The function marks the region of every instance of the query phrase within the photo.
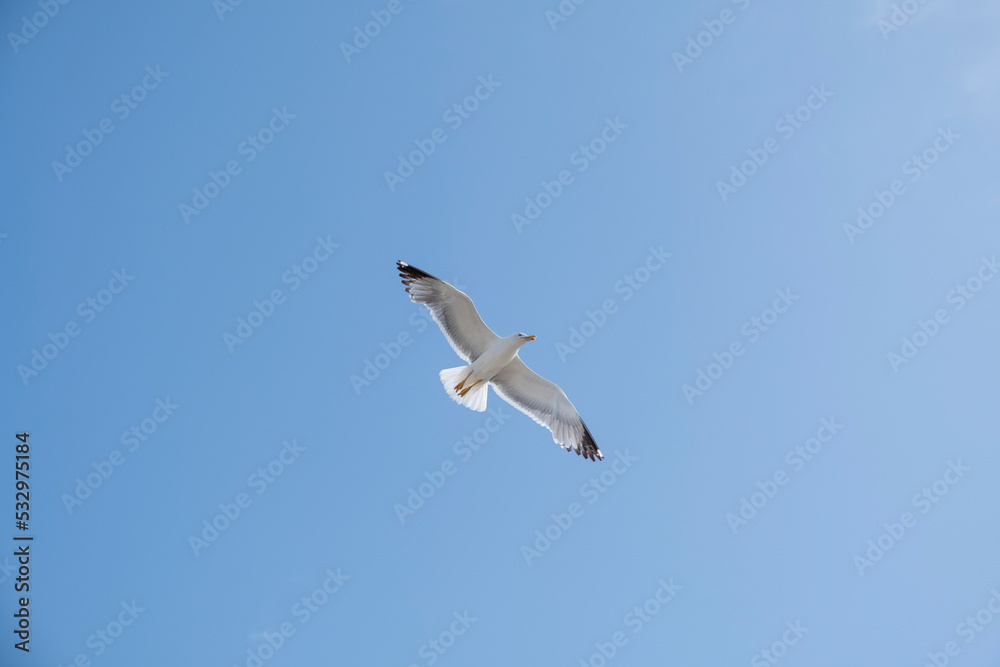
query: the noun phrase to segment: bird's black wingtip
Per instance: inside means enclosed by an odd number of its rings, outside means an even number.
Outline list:
[[[595,440],[584,423],[583,427],[584,433],[577,453],[582,455],[592,461],[603,460],[604,458],[603,454],[597,446]]]
[[[396,264],[399,271],[400,277],[404,278],[404,284],[407,284],[405,280],[410,280],[410,281],[422,278],[437,279],[436,277],[411,265],[398,259]]]

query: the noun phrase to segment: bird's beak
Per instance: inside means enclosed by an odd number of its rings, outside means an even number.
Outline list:
[[[526,341],[531,341],[535,340],[536,336],[534,335],[528,335],[530,336],[525,336],[524,339]]]

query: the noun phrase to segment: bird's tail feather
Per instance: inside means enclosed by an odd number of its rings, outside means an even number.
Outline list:
[[[482,381],[469,387],[464,384],[471,374],[471,368],[467,366],[445,369],[440,371],[439,376],[446,391],[451,398],[458,403],[478,412],[486,411],[488,382]]]

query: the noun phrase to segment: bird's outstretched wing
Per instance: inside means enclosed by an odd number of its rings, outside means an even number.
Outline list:
[[[467,295],[446,282],[404,262],[397,260],[397,267],[412,301],[418,303],[424,304],[454,350],[466,363],[472,363],[499,338],[481,319],[472,301]]]
[[[490,381],[498,395],[513,406],[550,430],[556,443],[567,449],[592,460],[603,460],[603,455],[576,409],[559,386],[543,378],[529,369],[520,358],[516,357]]]

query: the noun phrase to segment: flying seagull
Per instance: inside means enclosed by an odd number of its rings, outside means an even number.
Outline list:
[[[468,365],[442,370],[439,375],[447,393],[456,402],[478,412],[486,410],[487,386],[492,386],[500,397],[551,431],[554,441],[562,447],[592,460],[603,460],[603,455],[581,417],[560,387],[531,371],[518,356],[518,349],[536,336],[519,333],[501,338],[485,324],[468,296],[448,283],[402,261],[397,261],[397,268],[412,302],[424,304],[454,350]]]

